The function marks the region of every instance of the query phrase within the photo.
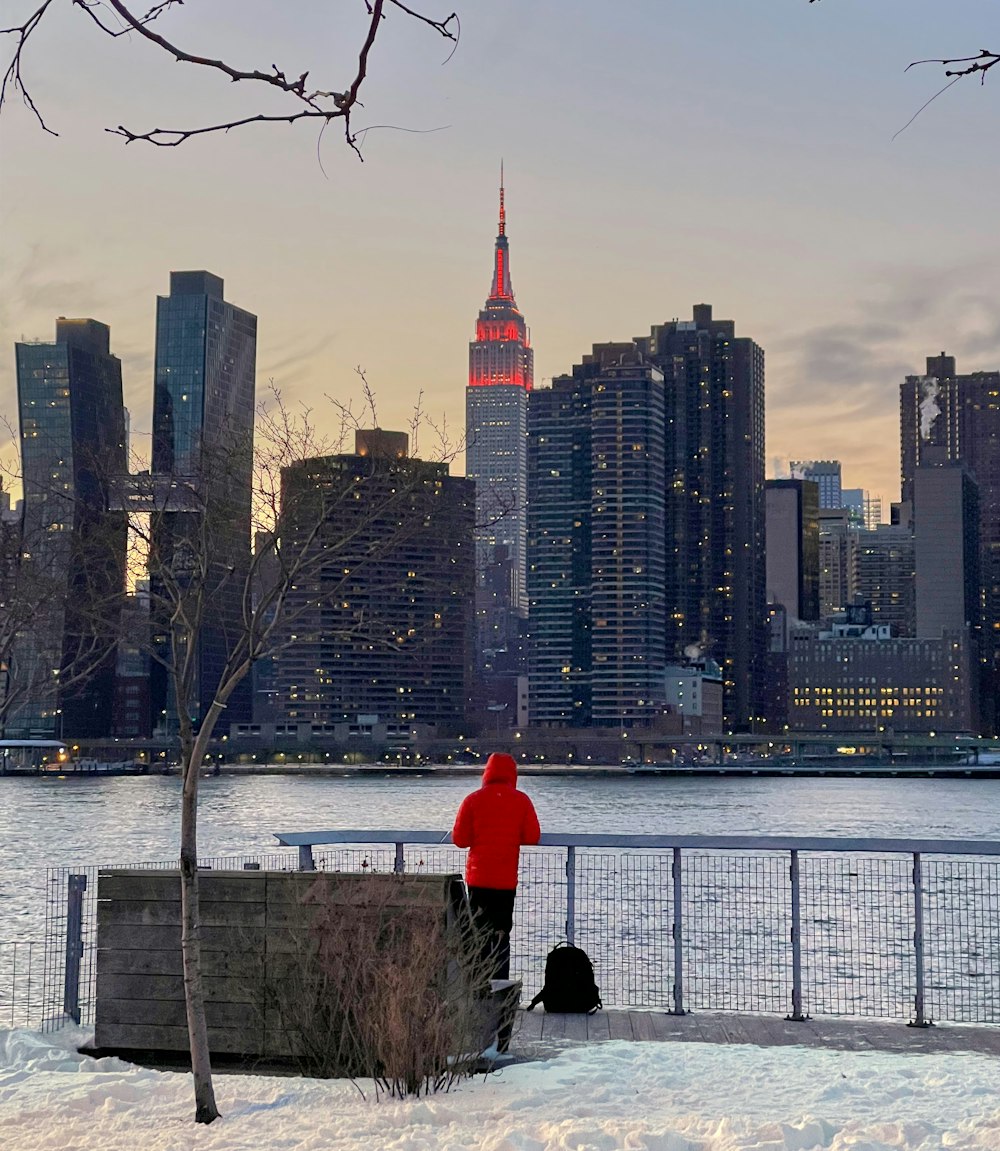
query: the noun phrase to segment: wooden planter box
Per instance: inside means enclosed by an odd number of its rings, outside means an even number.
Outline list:
[[[341,917],[369,941],[358,955],[340,948],[331,961],[377,964],[396,947],[403,947],[411,933],[450,939],[467,903],[460,876],[247,871],[204,871],[199,873],[202,958],[210,1049],[213,1054],[267,1060],[302,1057],[301,1009],[327,978],[317,958],[325,946],[323,933]],[[178,870],[109,870],[100,872],[98,884],[97,983],[95,1047],[103,1051],[186,1054],[188,1046],[180,945],[180,878]],[[360,931],[376,915],[381,926],[373,933]]]

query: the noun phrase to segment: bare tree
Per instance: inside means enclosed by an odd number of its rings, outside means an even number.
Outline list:
[[[390,480],[374,458],[367,468],[310,472],[303,483],[301,460],[332,459],[363,418],[342,407],[340,432],[331,444],[316,437],[309,412],[289,413],[277,393],[258,409],[254,438],[223,434],[201,447],[192,474],[135,473],[122,481],[116,501],[129,517],[133,570],[143,564],[149,574],[149,655],[166,679],[165,709],[178,733],[182,779],[180,850],[183,972],[196,1105],[196,1122],[211,1123],[219,1114],[214,1094],[204,1003],[199,928],[197,817],[200,773],[218,725],[258,659],[298,640],[296,621],[314,618],[328,606],[341,607],[344,587],[363,569],[374,571],[416,531],[413,492],[428,487],[420,467],[394,466]],[[399,649],[417,638],[389,634],[373,614],[340,611],[328,629],[341,641],[364,642],[369,649]],[[249,521],[245,515],[246,488],[252,493]],[[250,528],[258,544],[250,554]],[[214,663],[205,657],[209,647],[217,654]]]
[[[238,67],[224,59],[211,57],[182,46],[179,38],[163,30],[171,15],[181,20],[184,0],[161,0],[144,11],[149,0],[139,7],[129,0],[38,0],[22,22],[0,29],[12,38],[13,50],[0,87],[0,105],[17,93],[43,130],[53,135],[25,80],[25,53],[39,28],[56,6],[69,6],[107,37],[133,37],[151,44],[177,62],[217,73],[229,82],[277,93],[289,102],[293,110],[279,115],[256,111],[238,118],[181,128],[156,128],[140,132],[120,124],[105,130],[132,142],[140,140],[161,147],[174,147],[194,137],[225,132],[252,124],[315,122],[324,128],[333,121],[341,121],[346,143],[360,155],[358,140],[364,130],[353,127],[352,114],[361,106],[360,93],[369,73],[369,59],[383,22],[393,13],[423,25],[456,45],[460,32],[459,16],[454,12],[440,19],[421,10],[418,0],[358,0],[366,10],[365,31],[359,42],[357,64],[351,76],[336,88],[315,87],[308,71],[285,70],[274,64],[258,68]]]

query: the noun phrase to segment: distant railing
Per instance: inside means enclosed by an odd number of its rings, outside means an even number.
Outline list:
[[[512,965],[529,988],[540,982],[544,953],[559,937],[583,945],[594,959],[606,1003],[665,1009],[680,1015],[691,1008],[786,1012],[789,1019],[802,1020],[810,1013],[908,1017],[912,1025],[925,1026],[933,1019],[1000,1023],[1000,842],[827,837],[544,834],[538,846],[523,853]],[[350,830],[275,834],[280,844],[298,849],[300,868],[317,867],[316,848],[347,844],[392,845],[394,870],[456,868],[461,859],[442,831]]]
[[[670,1011],[725,1010],[784,1015],[796,1021],[815,1014],[890,1017],[922,1026],[934,1020],[1000,1024],[1000,842],[764,836],[678,836],[545,834],[539,846],[522,851],[511,968],[529,998],[542,984],[545,954],[561,938],[576,942],[592,956],[605,1005]],[[92,1023],[96,975],[97,867],[50,870],[43,970],[31,977],[32,1026],[68,1015]],[[277,834],[285,851],[202,860],[208,867],[397,872],[461,872],[465,853],[450,844],[447,831],[354,830]],[[5,985],[0,962],[0,1027]],[[23,963],[17,986],[29,993]],[[140,865],[153,868],[177,866],[171,862]]]

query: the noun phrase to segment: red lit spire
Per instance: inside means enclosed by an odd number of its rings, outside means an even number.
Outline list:
[[[495,243],[494,273],[490,294],[478,317],[475,340],[470,344],[469,387],[515,386],[529,392],[533,386],[533,354],[530,343],[530,336],[524,318],[517,308],[510,278],[508,240],[506,233],[505,193],[503,163],[501,161],[498,232]]]
[[[489,300],[501,300],[513,302],[514,297],[510,279],[508,247],[505,226],[505,211],[503,169],[503,161],[501,164],[500,200],[498,234],[495,246],[495,261],[493,281]]]

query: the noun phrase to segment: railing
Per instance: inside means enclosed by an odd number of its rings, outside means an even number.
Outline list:
[[[592,956],[605,1005],[670,1011],[727,1010],[780,1014],[797,1021],[811,1015],[851,1015],[901,1019],[922,1026],[933,1020],[1000,1023],[1000,842],[728,836],[618,836],[545,834],[539,846],[522,851],[511,972],[523,981],[525,999],[541,987],[546,952],[560,939],[575,941]],[[56,1026],[65,1014],[92,1023],[96,970],[97,870],[91,867],[49,871],[44,949],[0,950],[0,1026]],[[443,831],[350,830],[277,835],[291,850],[202,860],[211,868],[461,872],[465,858]],[[175,867],[173,861],[138,866]]]
[[[512,965],[529,990],[540,982],[545,951],[560,938],[581,944],[592,955],[606,1003],[662,1008],[681,1015],[691,1008],[786,1012],[791,1021],[807,1018],[807,1013],[908,1017],[913,1026],[927,1026],[933,1019],[1000,1023],[1000,842],[759,836],[545,835],[538,846],[523,852]],[[374,846],[370,867],[388,867],[388,845],[392,845],[392,869],[458,870],[462,855],[448,845],[446,831],[348,830],[275,834],[280,844],[298,849],[300,868],[328,867],[336,862],[316,849],[358,844]]]

